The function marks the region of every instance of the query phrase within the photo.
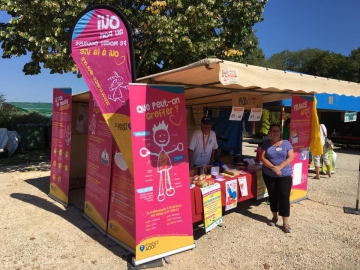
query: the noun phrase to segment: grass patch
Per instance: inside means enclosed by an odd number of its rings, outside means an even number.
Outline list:
[[[25,151],[18,150],[10,157],[9,158],[7,153],[0,153],[0,167],[3,166],[19,165],[28,163],[39,162],[45,162],[50,161],[51,157],[51,151],[48,147],[43,149],[31,150],[23,150]]]

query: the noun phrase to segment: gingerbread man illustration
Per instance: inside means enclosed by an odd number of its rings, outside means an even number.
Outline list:
[[[162,201],[165,199],[164,186],[165,186],[167,196],[172,196],[175,194],[175,190],[172,186],[169,170],[172,168],[172,163],[169,154],[178,151],[183,151],[183,143],[178,143],[176,148],[170,151],[165,151],[164,147],[168,145],[170,141],[170,135],[168,131],[168,125],[163,121],[157,125],[154,124],[153,129],[153,142],[161,148],[159,153],[155,153],[151,152],[145,147],[140,149],[140,154],[143,158],[150,154],[158,157],[157,164],[157,171],[160,175],[159,186],[158,201]]]

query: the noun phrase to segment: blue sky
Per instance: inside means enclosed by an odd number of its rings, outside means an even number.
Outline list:
[[[267,58],[286,49],[293,51],[309,48],[317,48],[330,51],[348,56],[351,51],[360,47],[360,0],[348,0],[344,1],[336,0],[269,0],[264,11],[264,21],[255,25],[260,44]],[[57,75],[51,75],[47,69],[42,69],[41,75],[25,76],[22,71],[23,65],[29,60],[29,56],[24,56],[19,58],[5,59],[0,58],[0,76],[1,82],[0,91],[6,95],[7,102],[52,102],[52,88],[57,87],[72,87],[74,93],[82,92],[88,90],[85,81],[72,74]],[[7,22],[9,17],[4,12],[0,12],[0,21]]]

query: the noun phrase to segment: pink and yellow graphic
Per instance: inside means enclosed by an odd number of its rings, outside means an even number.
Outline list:
[[[126,20],[122,14],[116,9],[110,6],[104,5],[93,5],[82,12],[78,17],[72,29],[70,39],[70,53],[87,84],[96,101],[103,116],[132,173],[131,134],[129,130],[123,129],[123,125],[130,123],[129,108],[129,100],[128,83],[135,81],[131,32]]]
[[[309,148],[310,146],[311,120],[312,121],[313,104],[314,98],[307,96],[293,96],[292,101],[291,113],[290,134],[289,140],[293,147],[294,151],[294,159],[292,163],[293,173],[293,184],[290,196],[290,201],[293,202],[303,199],[307,197],[308,172],[308,168],[310,152]]]
[[[96,102],[90,92],[89,103],[89,120],[87,154],[86,182],[85,193],[85,202],[84,211],[85,215],[105,232],[107,227],[108,213],[111,172],[112,156],[113,138],[108,126],[103,117]]]
[[[49,196],[57,200],[66,205],[68,204],[70,169],[70,158],[69,154],[71,151],[71,132],[72,98],[72,92],[71,88],[53,88],[53,105],[52,128],[51,157],[50,184],[50,189]]]
[[[129,85],[130,93],[130,109],[132,123],[131,127],[134,164],[135,193],[136,217],[136,260],[140,260],[174,250],[186,247],[193,248],[193,240],[190,192],[188,182],[189,176],[187,150],[187,142],[185,104],[183,87],[175,86],[157,86],[138,84]]]

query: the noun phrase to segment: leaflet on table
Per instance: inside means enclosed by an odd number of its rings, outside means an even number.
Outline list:
[[[221,192],[221,188],[219,183],[216,183],[212,185],[201,189],[203,199],[204,217],[204,222],[205,232],[209,232],[212,229],[218,225],[222,223],[222,211]]]
[[[89,101],[89,119],[87,153],[86,181],[85,194],[85,201],[84,214],[90,218],[94,222],[103,230],[106,232],[108,216],[109,198],[113,144],[113,138],[109,128],[106,123],[92,94],[90,92]]]
[[[53,88],[53,104],[52,127],[51,156],[50,183],[50,190],[49,195],[57,199],[64,204],[68,203],[69,188],[70,168],[71,141],[72,107],[72,92],[71,88]]]
[[[142,252],[136,252],[136,260],[140,260],[149,256],[153,256],[184,247],[188,245],[193,245],[193,238],[190,191],[188,187],[189,172],[188,167],[186,120],[184,88],[179,86],[162,86],[138,84],[129,85],[130,93],[130,108],[132,123],[131,127],[134,164],[136,213],[136,248]]]
[[[230,180],[225,183],[226,189],[226,198],[225,211],[227,211],[231,209],[236,208],[237,204],[237,197],[238,199],[237,190],[237,181],[235,178],[234,180]]]

